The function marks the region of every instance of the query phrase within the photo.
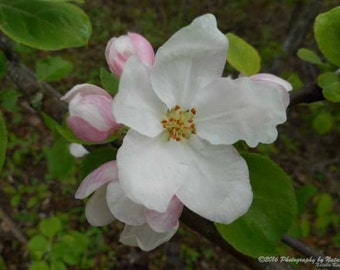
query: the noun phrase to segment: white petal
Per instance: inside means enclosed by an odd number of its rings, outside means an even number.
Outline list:
[[[273,83],[281,86],[282,87],[287,91],[291,91],[293,88],[291,84],[287,81],[279,77],[272,74],[264,73],[261,73],[250,76],[249,78],[267,83]]]
[[[86,204],[85,213],[87,219],[89,223],[93,226],[103,226],[108,224],[115,220],[114,216],[113,216],[108,207],[106,200],[106,185],[100,187],[91,197]]]
[[[128,198],[125,193],[122,189],[119,182],[110,182],[107,187],[107,191],[106,196],[108,206],[111,212],[115,218],[124,223],[135,226],[144,224],[146,222],[144,212],[145,208],[141,205],[135,203]]]
[[[175,196],[174,196],[170,202],[166,212],[162,213],[161,213],[147,209],[145,211],[145,215],[147,222],[151,228],[155,231],[160,232],[164,232],[168,231],[176,225],[181,214],[183,209],[183,205],[181,201]]]
[[[286,121],[286,116],[287,99],[288,93],[280,85],[263,83],[244,77],[234,80],[227,78],[218,79],[208,85],[204,88],[199,90],[192,103],[195,104],[197,113],[195,117],[196,131],[199,136],[214,144],[232,144],[240,140],[245,140],[249,146],[254,147],[260,142],[265,143],[272,143],[277,137],[277,133],[276,126]]]
[[[165,212],[171,199],[186,178],[187,170],[187,164],[184,163],[184,158],[181,144],[171,140],[169,142],[166,135],[162,134],[154,138],[150,138],[142,135],[130,129],[124,139],[123,144],[118,150],[117,161],[119,180],[128,197],[137,203],[145,206],[146,208],[160,212]]]
[[[95,85],[84,83],[86,84],[80,84],[76,85],[64,95],[61,99],[62,100],[69,103],[73,98],[75,95],[80,94],[81,96],[92,95],[99,95],[104,96],[108,98],[112,98],[109,93],[104,90],[101,88]]]
[[[176,194],[183,204],[194,212],[214,222],[226,223],[230,223],[245,213],[248,209],[252,200],[252,193],[250,184],[247,164],[232,146],[216,145],[212,145],[196,136],[192,136],[186,149],[188,157],[191,163],[189,174],[181,189]]]
[[[71,155],[77,158],[79,158],[84,156],[89,153],[85,147],[83,145],[75,143],[71,143],[69,146],[69,148]]]
[[[159,233],[154,231],[146,224],[140,226],[132,226],[126,225],[120,237],[120,242],[126,245],[133,246],[137,246],[144,251],[149,251],[157,247],[167,241],[171,239],[171,238],[176,232],[178,228],[178,224],[169,231],[163,233]]]
[[[166,113],[166,108],[153,91],[151,85],[148,72],[147,67],[140,63],[135,56],[131,56],[125,66],[123,74],[121,78],[118,94],[115,97],[113,101],[113,110],[116,121],[136,130],[142,134],[153,137],[159,134],[163,129],[160,122]]]
[[[228,41],[224,34],[219,31],[216,25],[216,20],[213,15],[207,14],[196,19],[188,26],[183,28],[176,33],[161,47],[157,51],[154,65],[151,69],[151,80],[154,90],[164,103],[170,108],[178,105],[188,110],[192,96],[197,89],[208,82],[213,78],[221,76],[223,71],[226,59],[228,46]]]
[[[117,170],[116,161],[111,161],[106,163],[105,163],[98,168],[92,172],[84,179],[79,187],[76,192],[75,197],[75,198],[79,199],[83,199],[85,198],[97,189],[106,183],[110,181],[118,181],[118,177]]]

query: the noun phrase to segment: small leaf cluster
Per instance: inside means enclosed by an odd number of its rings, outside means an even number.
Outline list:
[[[68,269],[68,266],[77,265],[87,268],[91,267],[93,262],[86,258],[86,252],[90,244],[90,238],[85,234],[75,231],[64,232],[62,221],[58,216],[51,216],[51,217],[41,220],[38,226],[38,233],[31,237],[28,243],[28,248],[32,261],[29,270],[64,270]]]

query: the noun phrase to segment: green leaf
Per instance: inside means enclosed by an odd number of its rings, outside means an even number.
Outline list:
[[[36,74],[39,80],[49,82],[53,81],[57,81],[65,77],[71,72],[73,68],[73,64],[59,56],[55,57],[49,57],[46,59],[42,60],[38,60],[36,63]]]
[[[313,64],[322,65],[323,63],[318,55],[313,51],[309,49],[303,48],[302,48],[298,50],[297,54],[299,58],[305,61]]]
[[[236,249],[242,253],[255,258],[260,256],[275,255],[279,252],[276,249],[278,244],[284,233],[286,233],[296,216],[296,200],[291,178],[275,163],[268,158],[257,154],[245,154],[244,157],[247,162],[250,174],[250,179],[254,195],[253,202],[248,212],[244,215],[229,225],[221,224],[216,224],[218,230],[225,240],[231,244]]]
[[[17,112],[18,110],[17,101],[18,99],[21,95],[21,93],[13,89],[2,89],[0,92],[0,103],[2,107],[9,111],[13,112]]]
[[[319,195],[317,199],[316,213],[318,217],[328,215],[331,213],[333,206],[333,201],[332,197],[329,194],[323,193]]]
[[[0,29],[12,39],[19,43],[35,48],[45,50],[57,50],[65,48],[82,46],[86,45],[90,37],[92,29],[88,16],[78,7],[72,4],[63,1],[25,0],[0,0]]]
[[[318,15],[315,21],[314,28],[314,32],[315,36],[318,46],[323,54],[327,59],[330,62],[340,67],[340,49],[339,51],[340,45],[340,5],[327,12]]]
[[[69,151],[69,143],[63,138],[58,138],[54,143],[51,149],[47,150],[46,153],[47,161],[49,176],[51,178],[64,179],[70,176],[71,172],[74,167],[74,160]]]
[[[6,150],[8,141],[7,136],[7,132],[5,122],[1,113],[0,111],[0,172],[1,172],[3,164],[4,164],[6,154]]]
[[[93,151],[92,151],[87,155],[84,157],[80,166],[80,178],[83,179],[90,173],[101,165],[109,161],[115,160],[116,156],[117,150],[113,148],[100,148]]]
[[[313,120],[312,125],[314,130],[320,135],[324,135],[331,131],[331,128],[332,130],[334,124],[334,120],[332,115],[330,112],[322,110],[323,111],[318,112],[318,113]]]
[[[298,213],[301,214],[305,212],[306,203],[317,193],[317,190],[315,186],[311,185],[306,185],[301,187],[296,191],[297,203],[298,209]]]
[[[42,258],[44,254],[48,251],[49,247],[49,243],[47,239],[43,236],[41,235],[37,235],[35,236],[29,240],[28,245],[28,249],[33,259],[37,259],[38,260]]]
[[[227,58],[228,62],[237,70],[242,73],[249,76],[258,73],[260,69],[261,65],[261,59],[256,49],[248,43],[243,39],[232,33],[229,33],[226,35],[229,41],[229,46]]]
[[[321,74],[320,74],[317,79],[318,84],[322,89],[323,94],[326,99],[332,102],[340,102],[340,80],[339,76],[335,73],[331,72],[326,72]]]
[[[50,269],[48,265],[45,261],[33,261],[31,265],[29,266],[29,270],[48,270]]]
[[[46,126],[47,127],[51,130],[56,130],[59,125],[59,123],[51,117],[43,112],[41,112],[41,115],[43,119],[44,123]]]
[[[52,260],[50,267],[50,270],[67,270],[66,266],[65,265],[62,261],[56,260]]]
[[[42,234],[50,238],[51,238],[61,231],[62,225],[62,224],[59,218],[55,216],[51,217],[50,217],[43,220],[39,223],[39,228]]]
[[[118,90],[119,83],[119,79],[116,77],[111,73],[104,68],[101,68],[100,71],[100,77],[101,83],[104,89],[108,91],[109,93],[113,95],[113,96],[117,94]]]
[[[0,51],[0,79],[1,79],[5,76],[7,69],[7,59],[5,55],[1,49]]]
[[[66,264],[71,265],[75,265],[79,264],[87,249],[90,243],[89,236],[73,231],[68,234],[63,236],[60,241],[54,244],[52,248],[52,257],[55,259],[62,259]]]

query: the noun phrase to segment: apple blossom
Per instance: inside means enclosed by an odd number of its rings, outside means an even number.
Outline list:
[[[115,161],[111,161],[102,165],[87,176],[80,185],[76,193],[75,197],[82,200],[94,192],[94,193],[88,201],[86,205],[85,213],[89,223],[94,226],[103,226],[108,224],[116,219],[126,224],[119,240],[124,244],[132,246],[139,246],[143,251],[148,251],[167,241],[174,235],[178,228],[179,224],[178,220],[183,208],[183,204],[174,196],[171,200],[168,207],[164,213],[160,213],[147,209],[143,206],[135,203],[128,198],[122,189],[119,182],[116,163]]]
[[[113,111],[117,122],[125,125],[130,128],[117,155],[118,176],[121,187],[132,201],[154,211],[165,213],[174,195],[189,209],[214,222],[230,223],[245,213],[250,207],[253,195],[250,184],[247,164],[232,145],[240,140],[244,140],[249,146],[254,147],[259,143],[272,143],[277,137],[276,126],[286,120],[286,108],[289,102],[287,82],[271,80],[275,77],[243,77],[235,79],[221,77],[225,64],[229,40],[218,30],[214,15],[207,14],[196,19],[188,26],[183,28],[176,33],[157,51],[154,64],[150,67],[144,65],[134,56],[130,57],[125,66],[121,79],[118,93],[113,102]]]
[[[120,125],[116,123],[115,119],[112,113],[112,97],[104,90],[97,86],[89,84],[80,84],[75,86],[60,99],[69,103],[69,109],[70,115],[67,119],[67,124],[76,136],[86,142],[104,142]]]
[[[120,77],[126,62],[131,55],[136,55],[141,62],[149,66],[153,64],[154,60],[154,51],[149,41],[142,36],[136,33],[128,33],[127,35],[123,35],[119,37],[115,37],[111,38],[106,47],[105,52],[106,60],[109,67],[110,71],[118,77]]]

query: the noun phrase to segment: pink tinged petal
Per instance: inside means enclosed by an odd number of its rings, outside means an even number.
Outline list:
[[[117,162],[119,178],[119,182],[129,198],[135,202],[144,205],[146,208],[160,212],[165,212],[171,200],[175,193],[186,180],[187,172],[187,165],[184,161],[184,155],[181,144],[172,140],[169,141],[165,134],[152,138],[144,136],[130,129],[124,139],[123,144],[118,151],[117,158]]]
[[[171,239],[176,232],[178,228],[178,224],[169,231],[163,233],[159,233],[154,231],[146,224],[140,226],[133,226],[125,225],[124,229],[120,236],[120,242],[126,245],[131,246],[137,246],[144,251],[150,251],[155,248]]]
[[[115,220],[107,205],[105,193],[106,193],[106,185],[104,185],[99,188],[91,197],[86,204],[85,213],[88,222],[93,226],[103,226],[109,224],[113,221]]]
[[[116,37],[112,38],[108,43],[105,50],[105,54],[107,62],[108,65],[111,72],[118,77],[120,77],[124,68],[126,62],[131,55],[135,54],[135,51],[131,42],[130,38],[126,35],[122,35],[122,36],[116,38]]]
[[[69,103],[72,100],[75,95],[80,94],[81,96],[92,95],[97,95],[104,96],[108,98],[112,98],[109,93],[104,90],[96,85],[88,84],[84,83],[86,84],[80,84],[76,85],[64,95],[61,99],[62,100]]]
[[[285,89],[287,91],[291,91],[292,89],[292,85],[287,81],[279,77],[272,74],[264,73],[258,73],[260,74],[256,74],[249,77],[250,78],[254,80],[266,83],[271,83],[279,85]]]
[[[117,182],[110,182],[107,187],[106,199],[109,208],[114,217],[120,221],[129,225],[137,226],[145,223],[144,207],[141,205],[135,203],[128,198],[125,193],[122,189],[120,184],[117,180]]]
[[[213,145],[195,135],[190,138],[186,148],[187,156],[190,163],[189,175],[184,182],[182,188],[175,194],[183,204],[194,212],[213,222],[230,223],[247,212],[251,204],[253,196],[250,184],[247,164],[232,146],[218,145]]]
[[[84,141],[89,142],[102,142],[106,140],[113,132],[113,130],[106,131],[102,131],[98,130],[91,125],[86,121],[79,117],[71,116],[67,118],[67,124],[74,134],[75,136]]]
[[[88,154],[89,153],[85,147],[80,144],[75,143],[71,143],[69,146],[69,148],[71,155],[77,158],[80,158]]]
[[[113,182],[118,181],[118,178],[116,161],[111,161],[106,163],[105,163],[98,168],[92,172],[84,179],[79,187],[76,192],[75,197],[75,198],[79,199],[83,199],[90,195],[93,192],[105,184],[111,181]]]
[[[69,107],[70,115],[73,116],[77,116],[82,118],[85,120],[95,128],[101,131],[107,131],[118,126],[113,116],[112,111],[112,99],[104,96],[96,95],[90,95],[84,96],[78,95],[74,96],[70,103]]]
[[[142,36],[136,33],[128,33],[128,37],[129,37],[133,47],[139,60],[146,65],[150,66],[154,63],[155,55],[153,48],[149,41]]]
[[[234,80],[227,78],[223,78],[216,80],[208,85],[204,88],[200,89],[192,102],[196,107],[197,114],[195,115],[196,131],[199,136],[213,144],[232,144],[240,140],[245,140],[249,146],[254,147],[260,142],[265,143],[272,143],[277,137],[277,133],[276,126],[286,121],[286,98],[289,94],[282,87],[275,84],[266,84],[244,77]]]
[[[196,19],[188,26],[183,28],[173,35],[163,46],[158,49],[155,59],[155,63],[151,69],[151,80],[154,90],[163,102],[170,108],[178,105],[185,109],[189,109],[190,102],[196,90],[206,84],[213,79],[222,75],[226,59],[228,46],[228,41],[224,34],[219,31],[216,25],[216,20],[213,15],[207,14]]]
[[[291,84],[287,81],[282,79],[281,78],[271,74],[264,73],[260,73],[249,77],[250,78],[257,81],[264,83],[275,84],[280,86],[287,91],[291,91],[293,88]],[[289,95],[284,95],[283,99],[285,100],[283,101],[286,107],[288,106],[290,101],[289,99]]]
[[[152,137],[156,136],[162,132],[163,128],[160,122],[166,113],[166,108],[153,91],[151,85],[147,68],[143,64],[138,61],[136,57],[131,57],[127,63],[122,77],[120,81],[119,91],[113,101],[113,113],[118,123],[121,123],[135,130],[144,135]]]
[[[178,224],[178,220],[182,212],[183,208],[183,204],[178,199],[175,195],[170,202],[170,203],[166,211],[167,212],[161,213],[147,209],[145,210],[145,214],[146,220],[149,226],[155,231],[160,233],[165,232],[170,230]]]

